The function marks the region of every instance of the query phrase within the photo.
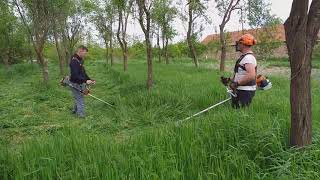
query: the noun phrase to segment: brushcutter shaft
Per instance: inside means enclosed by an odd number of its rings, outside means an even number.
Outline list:
[[[96,97],[93,95],[89,93],[90,94],[86,94],[97,100],[104,103],[105,104],[109,105],[109,106],[113,107],[114,106],[109,103],[101,99]]]
[[[214,105],[209,107],[208,108],[201,111],[185,119],[180,121],[181,122],[186,121],[203,113],[209,111],[209,110],[214,108],[222,104],[223,104],[228,101],[231,100],[231,97]]]

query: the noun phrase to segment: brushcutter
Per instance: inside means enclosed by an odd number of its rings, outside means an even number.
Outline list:
[[[107,105],[111,107],[113,107],[115,106],[95,96],[90,93],[90,88],[87,87],[86,84],[81,84],[79,87],[79,88],[74,85],[70,82],[70,78],[71,77],[67,76],[63,78],[60,82],[61,85],[65,87],[68,86],[76,90],[85,95],[87,95]]]
[[[222,101],[207,108],[183,120],[177,121],[177,124],[184,122],[191,119],[192,118],[200,115],[214,108],[227,102],[233,98],[231,97],[235,97],[238,95],[234,94],[233,90],[228,89],[230,88],[225,88],[227,89],[227,92],[229,96],[230,97]]]

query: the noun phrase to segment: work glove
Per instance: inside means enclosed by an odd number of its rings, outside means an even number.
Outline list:
[[[228,85],[231,81],[231,79],[229,78],[224,77],[220,77],[221,79],[222,84],[224,84],[225,86],[229,86]]]
[[[229,86],[230,89],[235,90],[236,90],[238,86],[238,82],[232,82]]]
[[[95,84],[97,82],[94,80],[88,80],[87,79],[86,84],[91,85],[91,84]]]

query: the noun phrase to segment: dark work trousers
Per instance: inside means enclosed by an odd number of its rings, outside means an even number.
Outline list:
[[[236,90],[237,97],[232,97],[232,106],[233,108],[248,107],[252,101],[252,100],[255,95],[255,91]]]
[[[71,91],[74,97],[74,107],[73,107],[73,112],[76,113],[80,118],[84,118],[85,117],[85,112],[84,109],[85,107],[84,107],[84,95],[81,92],[79,92],[79,90],[77,90],[77,89],[80,89],[80,85],[75,83],[72,83],[73,86],[76,88],[69,87],[71,88]],[[77,89],[74,89],[77,88]]]

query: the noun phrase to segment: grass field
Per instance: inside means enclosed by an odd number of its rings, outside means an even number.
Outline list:
[[[266,62],[267,67],[283,67],[288,68],[290,67],[290,63],[288,59],[289,58],[270,58],[272,59],[268,59]],[[312,68],[315,69],[320,69],[320,55],[318,51],[317,53],[314,57],[314,60],[312,62]]]
[[[320,89],[318,80],[313,80],[313,145],[303,151],[290,149],[288,145],[290,121],[289,82],[286,78],[269,75],[274,87],[269,91],[258,91],[251,108],[243,110],[233,110],[229,104],[225,104],[179,126],[175,126],[175,122],[183,119],[196,112],[227,98],[225,89],[219,82],[220,73],[206,68],[197,69],[185,63],[177,62],[169,65],[154,63],[154,87],[151,92],[145,89],[146,67],[145,61],[130,61],[128,73],[122,73],[122,65],[118,64],[111,68],[103,62],[87,62],[87,70],[93,79],[97,79],[97,85],[92,89],[92,94],[115,104],[116,108],[112,109],[93,99],[86,97],[86,119],[82,120],[71,114],[72,98],[69,90],[59,86],[58,64],[50,63],[50,83],[45,87],[41,82],[41,74],[37,65],[24,64],[14,65],[7,73],[1,66],[0,73],[1,92],[0,111],[0,179],[229,179],[320,179],[320,128],[318,119],[320,118]]]

